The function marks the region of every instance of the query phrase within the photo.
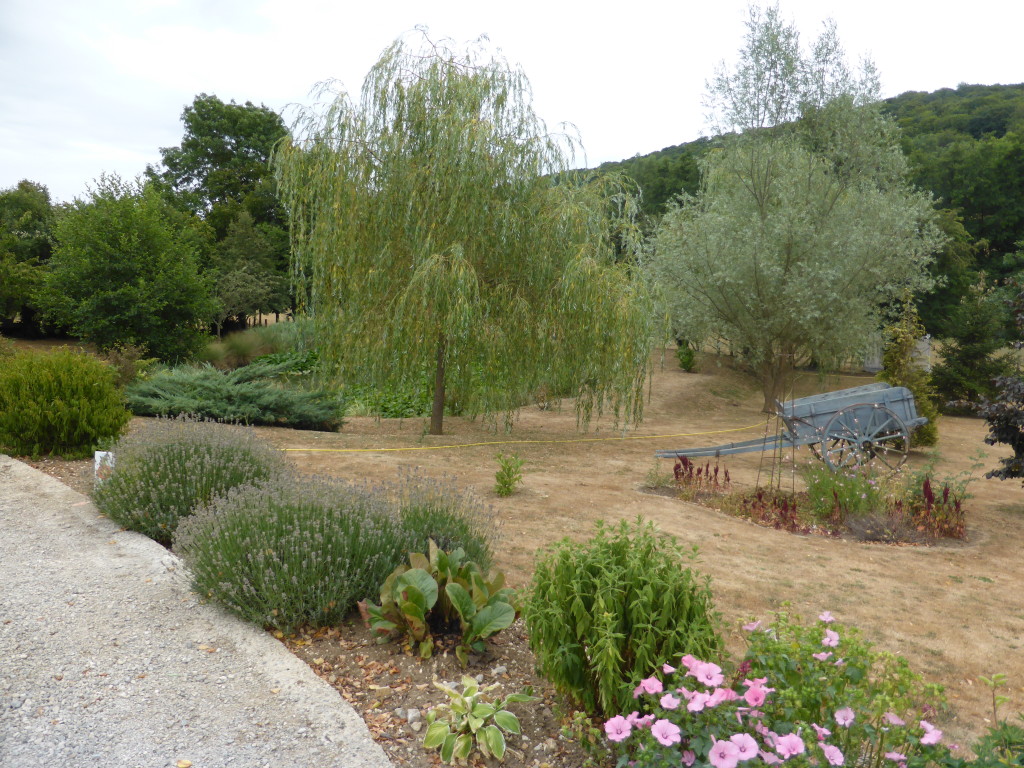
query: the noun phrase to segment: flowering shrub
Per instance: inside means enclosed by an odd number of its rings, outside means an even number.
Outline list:
[[[287,465],[280,452],[258,439],[253,431],[242,427],[181,417],[156,420],[145,431],[129,435],[119,441],[112,449],[116,459],[111,476],[93,488],[92,498],[99,511],[127,529],[136,531],[168,546],[180,521],[202,505],[240,485],[261,482],[286,471]]]
[[[758,621],[744,627],[750,634],[750,651],[732,675],[717,664],[684,654],[676,666],[664,664],[634,689],[638,710],[610,718],[603,726],[609,740],[622,752],[617,766],[691,768],[736,768],[740,765],[851,766],[870,768],[922,768],[945,758],[949,751],[941,744],[942,732],[926,719],[909,716],[911,711],[925,703],[915,700],[916,689],[935,696],[936,689],[923,687],[902,661],[873,651],[851,630],[842,629],[826,611],[812,627],[798,627],[782,615],[775,626],[763,629]]]
[[[191,573],[195,592],[216,600],[243,619],[289,633],[300,625],[327,626],[342,620],[359,599],[372,595],[409,550],[409,537],[384,495],[367,488],[321,478],[284,475],[268,483],[238,487],[182,520],[174,535],[174,551],[184,560]]]

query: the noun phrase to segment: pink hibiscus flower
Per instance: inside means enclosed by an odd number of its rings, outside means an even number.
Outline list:
[[[632,729],[630,722],[626,718],[619,715],[608,720],[605,724],[604,728],[610,741],[620,742],[627,738],[630,734]]]
[[[695,692],[690,698],[686,709],[691,712],[698,712],[703,711],[710,697],[708,693]]]
[[[836,722],[841,726],[847,728],[854,722],[855,714],[853,710],[849,707],[845,707],[836,711],[834,715]]]
[[[720,667],[712,662],[705,662],[696,664],[690,668],[689,674],[693,675],[699,681],[708,687],[712,688],[721,685],[724,680],[724,676]]]
[[[923,745],[930,745],[938,743],[942,738],[943,732],[937,729],[928,722],[922,719],[920,722],[921,727],[925,730],[925,734],[921,737],[920,742]]]
[[[789,734],[782,736],[776,736],[774,743],[775,748],[779,755],[785,760],[795,755],[804,753],[805,749],[805,745],[801,738],[796,734]]]
[[[694,764],[696,760],[696,755],[693,750],[685,750],[682,755],[682,761],[684,765],[688,768]]]
[[[736,745],[738,752],[737,758],[740,762],[752,759],[758,755],[758,747],[757,743],[753,737],[746,733],[733,734],[730,738],[730,742]]]
[[[739,749],[737,745],[730,741],[724,741],[716,740],[713,744],[709,753],[709,760],[714,768],[736,768],[739,761]]]
[[[822,645],[829,647],[836,647],[839,641],[839,637],[838,633],[829,629],[825,629],[825,635],[822,641]]]
[[[640,693],[655,694],[663,692],[663,687],[661,681],[654,677],[643,679],[634,691],[634,698],[638,697]]]
[[[833,656],[833,652],[821,652],[812,654],[812,657],[819,661],[825,661],[829,659],[829,658]]]
[[[681,699],[677,698],[670,693],[666,693],[660,700],[660,704],[664,709],[673,710],[678,708],[681,702]]]
[[[830,612],[826,610],[818,617],[822,622],[827,623],[831,623],[836,620]]]
[[[833,745],[826,744],[822,744],[821,747],[825,757],[829,764],[833,766],[843,766],[845,758],[843,754],[839,748]]]
[[[679,727],[673,723],[667,720],[662,719],[656,721],[651,728],[651,732],[662,746],[670,746],[681,741],[681,731]]]

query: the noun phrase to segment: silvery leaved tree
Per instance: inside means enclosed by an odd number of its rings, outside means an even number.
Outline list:
[[[275,160],[281,193],[290,214],[295,275],[303,282],[325,361],[344,382],[383,386],[433,381],[432,434],[441,434],[446,404],[467,413],[505,413],[507,424],[518,407],[539,389],[574,396],[582,425],[608,405],[626,421],[640,420],[653,314],[644,283],[634,274],[639,237],[635,223],[636,203],[625,183],[610,177],[579,177],[569,172],[575,143],[548,132],[531,107],[529,85],[523,73],[487,51],[482,40],[462,55],[431,41],[420,29],[415,45],[402,38],[388,48],[367,76],[358,102],[325,86],[326,104],[299,112],[291,140],[278,147]]]
[[[752,10],[739,64],[732,72],[723,65],[708,86],[711,125],[721,134],[718,147],[703,157],[701,190],[694,196],[681,196],[662,219],[649,263],[667,301],[676,333],[689,339],[723,338],[752,367],[762,382],[765,411],[773,411],[776,399],[782,399],[794,366],[803,361],[831,367],[855,353],[881,328],[880,309],[895,297],[927,286],[930,255],[941,243],[929,197],[910,188],[894,128],[877,107],[878,79],[869,63],[856,74],[848,66],[831,23],[808,51],[802,51],[796,28],[781,21],[777,8]]]

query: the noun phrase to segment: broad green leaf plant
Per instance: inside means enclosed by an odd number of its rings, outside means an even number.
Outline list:
[[[474,562],[466,559],[465,552],[460,548],[446,554],[431,539],[428,554],[412,553],[408,565],[402,565],[389,575],[381,588],[379,605],[370,602],[364,603],[371,629],[381,635],[380,641],[385,641],[395,632],[401,633],[422,658],[430,658],[434,649],[434,639],[430,626],[448,627],[458,623],[461,640],[454,652],[463,666],[467,666],[470,652],[483,652],[485,639],[510,626],[517,616],[514,590],[504,586],[504,575],[497,571],[485,572]]]
[[[450,703],[437,706],[427,712],[428,727],[424,739],[424,748],[440,750],[441,759],[447,763],[466,760],[475,748],[486,758],[492,756],[501,762],[506,751],[505,733],[521,734],[519,718],[506,708],[510,703],[538,701],[537,697],[521,693],[514,693],[502,698],[491,700],[488,694],[499,686],[495,684],[481,688],[472,677],[462,677],[462,690],[435,681],[434,685],[448,695]]]

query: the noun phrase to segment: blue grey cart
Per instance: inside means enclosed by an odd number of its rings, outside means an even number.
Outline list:
[[[850,470],[871,463],[877,463],[892,470],[899,468],[906,460],[909,451],[911,430],[926,423],[928,419],[917,414],[913,396],[909,389],[882,383],[866,385],[777,403],[777,413],[785,428],[778,434],[752,440],[702,448],[655,451],[659,458],[691,458],[713,457],[752,452],[768,452],[806,446],[834,471]]]

